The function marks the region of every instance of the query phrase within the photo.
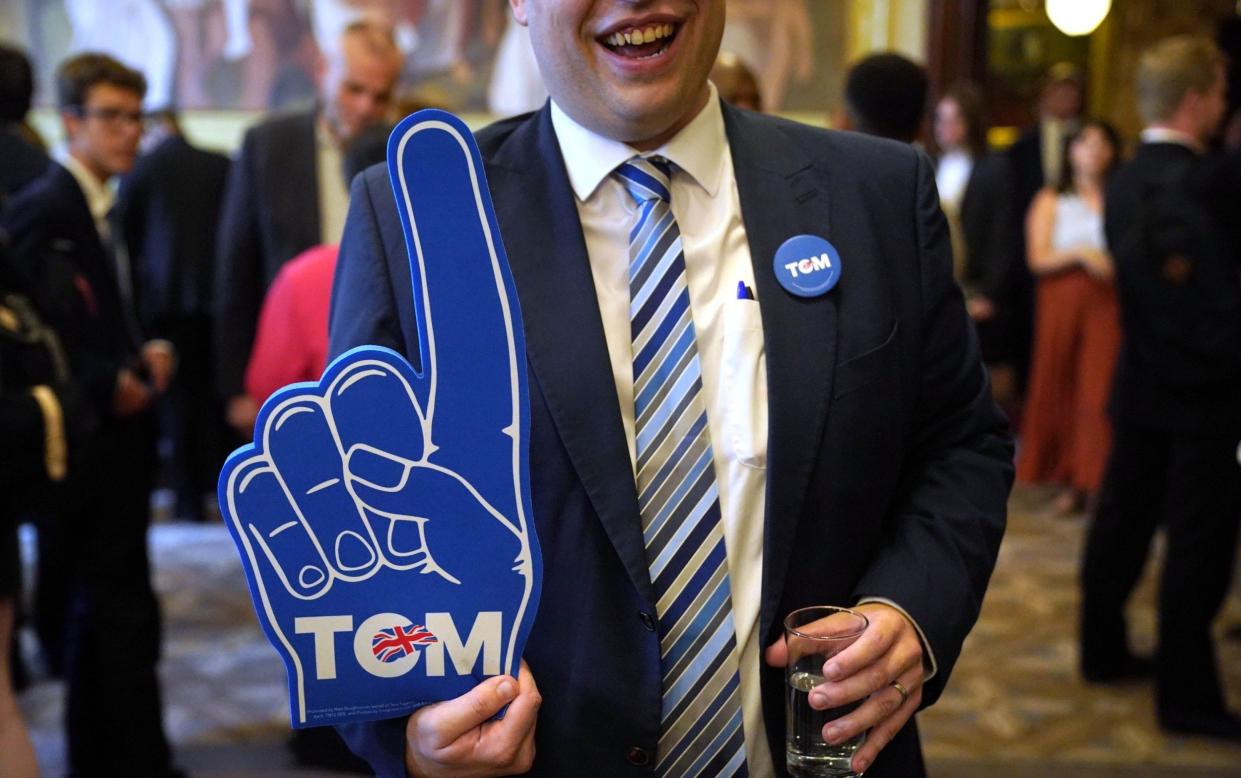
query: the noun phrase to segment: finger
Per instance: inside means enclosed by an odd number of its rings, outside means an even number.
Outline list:
[[[921,670],[921,650],[915,639],[893,642],[887,651],[870,665],[838,681],[829,681],[814,688],[810,693],[809,702],[812,707],[822,710],[847,704],[864,698],[879,690],[915,666]]]
[[[488,576],[496,572],[491,562],[500,565],[513,564],[520,549],[517,529],[461,477],[435,465],[410,463],[357,445],[351,452],[346,463],[350,488],[370,513],[390,523],[385,541],[391,549],[393,564],[415,564],[432,563],[434,569],[460,584],[472,573]],[[436,506],[434,519],[417,509],[422,506]]]
[[[860,773],[869,768],[879,754],[896,736],[914,714],[920,705],[922,696],[922,676],[920,672],[907,674],[898,680],[907,687],[909,694],[908,698],[902,702],[899,692],[893,688],[883,692],[884,702],[891,710],[872,726],[862,747],[855,753],[852,763],[854,771]]]
[[[473,480],[476,472],[486,472],[514,455],[514,440],[504,431],[519,425],[521,371],[526,370],[517,300],[477,147],[469,130],[458,119],[440,111],[422,111],[406,119],[395,130],[389,144],[390,170],[410,254],[416,312],[420,335],[420,377],[428,385],[426,413],[432,424],[432,440],[441,447],[439,462]]]
[[[832,682],[846,678],[871,665],[888,650],[900,631],[883,619],[870,616],[870,623],[857,640],[834,656],[825,663],[823,670],[824,677]]]
[[[231,459],[220,476],[225,485],[226,502],[225,509],[233,535],[256,578],[269,579],[262,571],[268,568],[291,595],[300,599],[312,599],[323,593],[331,584],[330,568],[291,505],[269,460],[259,455],[235,464]]]
[[[776,667],[786,667],[788,663],[788,651],[785,637],[782,635],[778,640],[765,649],[765,660],[769,666]]]
[[[423,708],[413,715],[410,725],[414,732],[415,745],[424,755],[445,757],[441,752],[452,749],[461,737],[480,727],[493,717],[506,705],[513,701],[518,692],[518,682],[509,675],[492,677],[459,697]]]
[[[343,478],[343,467],[328,415],[320,398],[306,395],[277,395],[264,410],[263,444],[287,493],[316,544],[339,576],[347,580],[359,580],[368,576],[382,561],[373,533],[347,489]]]
[[[896,712],[904,703],[905,698],[889,681],[879,688],[854,710],[827,723],[824,728],[824,739],[831,743],[838,743],[867,731]],[[921,689],[922,677],[920,672],[907,671],[896,678],[906,689],[912,699],[914,689]]]
[[[493,764],[510,767],[520,761],[523,750],[528,748],[532,752],[537,714],[542,701],[533,677],[523,659],[518,676],[519,693],[505,712],[503,718],[491,721],[483,725],[482,751],[480,755],[484,760]]]
[[[364,445],[412,462],[422,460],[427,453],[427,429],[422,408],[413,388],[417,380],[409,364],[394,352],[373,348],[363,357],[347,361],[342,368],[325,376],[327,385],[326,396],[331,421],[335,428],[342,460],[355,445]]]

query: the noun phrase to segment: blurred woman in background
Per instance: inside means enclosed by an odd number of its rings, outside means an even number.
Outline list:
[[[936,179],[942,208],[948,220],[954,256],[954,275],[965,292],[968,311],[977,328],[984,361],[990,370],[995,397],[1007,411],[1015,403],[1016,395],[1011,328],[1011,276],[1014,228],[1009,206],[1007,169],[1000,155],[989,152],[986,139],[987,128],[982,93],[974,84],[964,83],[951,87],[936,104],[933,121],[935,149]]]
[[[1112,438],[1106,410],[1121,338],[1112,260],[1105,245],[1103,222],[1104,190],[1107,178],[1118,164],[1120,147],[1117,131],[1102,121],[1088,120],[1068,139],[1066,161],[1058,185],[1042,189],[1032,202],[1026,221],[1027,263],[1037,279],[1035,335],[1030,379],[1017,464],[1017,480],[1032,484],[1053,484],[1063,488],[1055,500],[1056,512],[1065,515],[1080,511],[1099,489]]]

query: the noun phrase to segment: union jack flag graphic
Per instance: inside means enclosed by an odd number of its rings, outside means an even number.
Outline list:
[[[416,646],[437,643],[437,638],[422,625],[396,626],[379,630],[375,633],[372,639],[372,651],[375,658],[382,662],[393,662],[414,652]]]

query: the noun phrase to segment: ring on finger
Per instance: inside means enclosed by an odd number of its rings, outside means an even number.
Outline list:
[[[901,696],[901,707],[909,700],[909,691],[898,681],[893,680],[889,685],[896,690]]]

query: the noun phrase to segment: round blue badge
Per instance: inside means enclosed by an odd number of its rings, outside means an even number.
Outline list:
[[[792,237],[783,243],[776,252],[773,267],[776,278],[787,291],[795,295],[808,298],[820,296],[831,290],[839,281],[841,273],[841,263],[839,253],[831,243],[818,236],[805,234]]]

